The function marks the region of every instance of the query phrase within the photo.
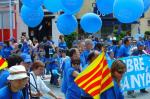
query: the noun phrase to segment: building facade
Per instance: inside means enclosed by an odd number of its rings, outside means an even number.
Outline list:
[[[22,4],[21,4],[20,0],[5,0],[0,0],[0,41],[8,40],[11,36],[15,37],[19,42],[20,36],[21,38],[22,33],[26,33],[28,37],[32,38],[32,36],[36,37],[37,38],[41,41],[44,36],[51,36],[55,42],[57,46],[58,42],[59,35],[61,35],[58,30],[56,25],[57,21],[57,17],[61,14],[60,13],[56,13],[54,14],[50,13],[45,9],[44,8],[44,13],[45,15],[41,24],[34,28],[29,28],[22,20],[20,16],[20,9]],[[145,13],[144,17],[139,20],[140,21],[140,25],[136,23],[129,24],[126,26],[128,26],[126,30],[130,29],[132,37],[133,36],[137,34],[135,33],[138,33],[138,27],[140,27],[141,33],[145,34],[145,31],[150,31],[150,8],[148,12],[147,10],[147,13]],[[97,33],[100,34],[103,36],[106,36],[112,33],[116,24],[118,25],[118,21],[114,18],[112,14],[111,14],[107,16],[99,16],[102,18],[103,24],[102,29]],[[92,12],[99,14],[99,13],[96,8],[95,1],[96,0],[84,0],[84,3],[79,13],[76,14],[76,16],[78,20],[79,23],[80,19],[85,13]],[[79,25],[78,28],[77,32],[79,33],[84,32]],[[11,1],[11,10],[10,7],[10,1]],[[12,17],[9,17],[10,16]]]

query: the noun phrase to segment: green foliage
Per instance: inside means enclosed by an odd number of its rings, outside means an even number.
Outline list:
[[[64,38],[67,44],[68,48],[71,48],[72,46],[73,41],[78,37],[78,33],[76,32],[74,32],[70,35],[65,35]]]
[[[145,34],[146,35],[150,35],[150,31],[146,31]]]
[[[116,30],[113,31],[114,35],[118,41],[122,39],[126,34],[126,31],[121,31],[120,35],[119,33],[118,35],[118,30],[114,29]]]

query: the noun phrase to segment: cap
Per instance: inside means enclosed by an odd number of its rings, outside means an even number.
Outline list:
[[[32,62],[31,57],[30,55],[26,53],[22,53],[21,56],[22,57],[24,62],[27,63]]]
[[[26,78],[28,78],[26,70],[24,66],[20,65],[15,65],[17,66],[13,66],[9,68],[10,75],[6,78],[9,80],[16,80]]]
[[[138,42],[137,45],[137,47],[142,46],[144,46],[144,43],[140,42]]]

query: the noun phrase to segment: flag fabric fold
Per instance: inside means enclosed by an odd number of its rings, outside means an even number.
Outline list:
[[[74,81],[75,81],[75,83],[87,93],[90,95],[95,99],[100,99],[99,95],[113,86],[113,81],[111,75],[110,68],[109,70],[105,54],[103,51],[89,66],[78,75]]]
[[[7,67],[8,65],[7,61],[3,58],[1,56],[0,58],[0,70],[1,70]]]

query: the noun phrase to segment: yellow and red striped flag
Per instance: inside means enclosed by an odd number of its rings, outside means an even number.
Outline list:
[[[7,61],[3,58],[1,56],[0,58],[0,70],[1,70],[7,67],[8,65]]]
[[[102,52],[86,69],[79,74],[75,80],[75,83],[87,93],[91,95],[94,99],[100,99],[100,94],[112,87],[114,86],[110,70],[108,67],[108,66],[105,54],[106,53]]]

